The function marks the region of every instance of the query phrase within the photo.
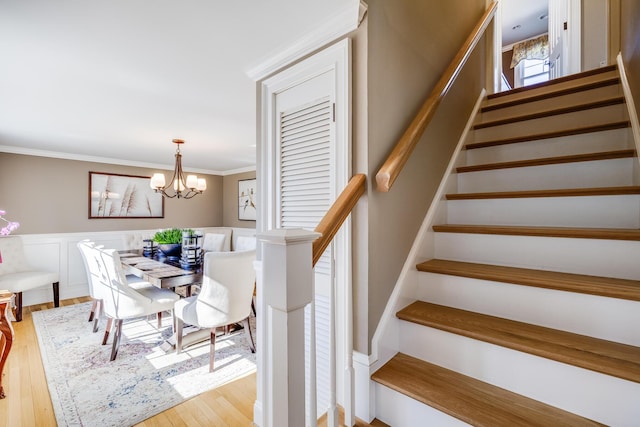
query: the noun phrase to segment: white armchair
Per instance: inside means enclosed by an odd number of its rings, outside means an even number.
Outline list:
[[[20,236],[8,236],[4,237],[0,237],[0,289],[6,289],[16,294],[15,306],[16,308],[15,316],[17,321],[22,321],[22,292],[47,285],[51,284],[53,289],[53,298],[55,307],[59,307],[59,274],[56,272],[39,271],[30,266],[26,259],[24,252],[23,243]]]
[[[209,252],[205,254],[203,279],[201,291],[198,295],[179,300],[175,305],[174,312],[176,327],[176,352],[180,353],[182,349],[182,340],[184,323],[204,328],[210,328],[211,341],[210,346],[210,372],[213,372],[216,332],[217,327],[244,322],[244,328],[251,350],[255,353],[255,346],[248,319],[251,309],[255,278],[255,271],[253,265],[255,258],[255,250],[240,252]]]
[[[121,338],[123,319],[140,317],[173,309],[175,303],[180,297],[170,290],[158,288],[146,282],[128,283],[122,267],[118,252],[113,249],[104,249],[97,247],[91,242],[83,241],[77,245],[86,258],[87,273],[91,279],[90,289],[93,286],[93,293],[92,297],[102,301],[102,309],[107,318],[107,325],[103,341],[103,345],[107,343],[113,322],[115,319],[115,330],[110,361],[116,358]]]

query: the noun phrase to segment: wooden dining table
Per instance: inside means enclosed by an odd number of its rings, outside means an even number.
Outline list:
[[[185,297],[191,296],[191,286],[201,283],[203,274],[202,265],[192,268],[183,268],[178,259],[161,256],[158,252],[152,256],[145,256],[142,249],[118,251],[125,274],[132,274],[160,288],[172,289],[177,292],[177,287],[186,287]],[[210,333],[208,329],[201,329],[190,325],[184,328],[183,345],[186,346],[209,339]],[[167,353],[175,348],[176,337],[172,336],[159,347]]]
[[[191,296],[191,285],[201,283],[202,279],[202,265],[192,268],[182,268],[179,261],[180,260],[161,256],[157,253],[153,256],[144,256],[142,249],[118,251],[125,274],[132,274],[160,288],[174,289],[181,286],[186,286],[187,292],[187,296]]]

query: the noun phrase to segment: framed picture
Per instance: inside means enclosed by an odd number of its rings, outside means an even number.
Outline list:
[[[155,192],[150,187],[150,177],[103,173],[99,172],[89,172],[89,218],[164,218],[164,199],[161,194]]]
[[[238,220],[256,220],[256,179],[238,180],[238,198],[239,202],[238,209]]]

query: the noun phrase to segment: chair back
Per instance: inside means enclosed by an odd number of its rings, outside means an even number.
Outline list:
[[[4,236],[0,238],[0,275],[28,271],[31,269],[24,253],[23,243],[20,236]]]
[[[96,247],[94,243],[89,241],[82,241],[77,244],[84,258],[88,277],[91,282],[89,286],[94,298],[103,300],[104,313],[113,318],[118,319],[137,316],[146,314],[145,307],[151,303],[150,299],[130,288],[123,270],[118,252],[113,249],[104,249],[100,247]]]
[[[253,265],[256,254],[256,250],[237,252],[207,252],[204,257],[204,267],[202,288],[197,297],[197,305],[204,306],[195,309],[206,308],[213,309],[215,320],[211,319],[211,313],[207,313],[209,320],[220,325],[240,322],[249,316],[255,283],[255,271]]]

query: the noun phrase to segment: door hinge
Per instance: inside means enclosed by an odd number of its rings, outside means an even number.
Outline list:
[[[568,22],[565,21],[563,24],[563,29],[566,30],[568,29]]]
[[[337,104],[333,103],[332,108],[333,109],[332,114],[333,115],[332,119],[335,124],[336,118],[336,105]]]

